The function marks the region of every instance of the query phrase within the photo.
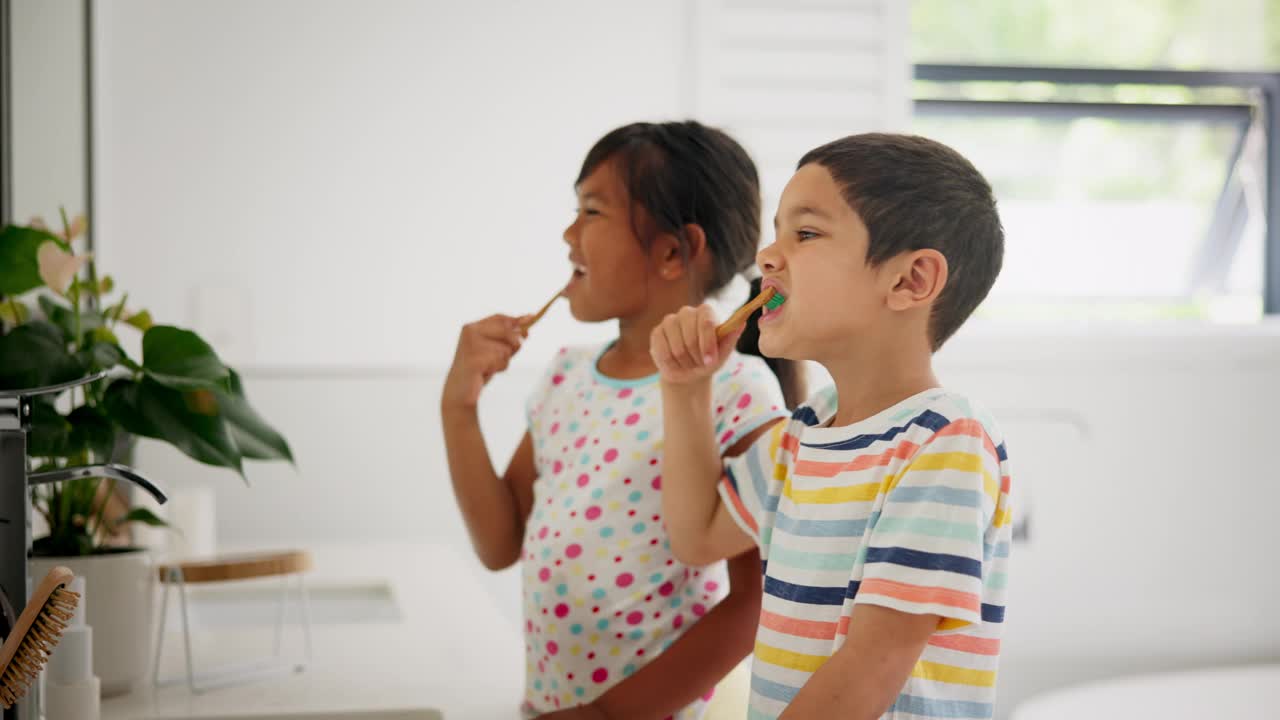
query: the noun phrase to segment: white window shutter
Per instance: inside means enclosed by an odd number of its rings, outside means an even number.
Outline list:
[[[903,131],[909,123],[911,71],[907,53],[909,8],[908,0],[691,0],[692,116],[727,130],[750,151],[761,172],[766,228],[771,221],[781,191],[804,152],[839,137],[867,131]]]

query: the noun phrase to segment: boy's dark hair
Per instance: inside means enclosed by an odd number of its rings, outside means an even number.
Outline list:
[[[978,170],[958,152],[938,142],[914,135],[871,133],[846,137],[806,152],[797,167],[815,163],[828,170],[841,189],[845,201],[855,210],[869,231],[868,263],[874,267],[901,253],[922,249],[937,249],[947,260],[949,273],[946,285],[934,304],[930,321],[930,341],[935,352],[959,329],[992,288],[1002,266],[1004,238],[992,188]]]
[[[659,234],[670,234],[678,239],[686,260],[689,255],[689,241],[684,227],[689,224],[701,226],[706,236],[711,268],[709,277],[702,278],[702,295],[714,295],[755,262],[761,235],[761,201],[758,174],[754,163],[742,146],[722,131],[694,121],[655,123],[636,123],[617,128],[600,139],[588,152],[575,184],[579,185],[605,161],[615,161],[633,204],[644,210],[643,217],[631,216],[636,234],[646,246]],[[789,405],[802,399],[803,386],[788,378],[799,378],[799,368],[787,369],[789,361],[768,360],[778,376]],[[738,342],[739,351],[762,357],[757,344]]]

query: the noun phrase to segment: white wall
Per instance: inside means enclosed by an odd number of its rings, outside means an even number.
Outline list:
[[[868,37],[825,56],[804,45],[805,27],[777,25],[790,3],[668,0],[640,3],[601,3],[582,0],[443,2],[304,0],[192,2],[122,0],[96,3],[95,47],[98,237],[100,262],[158,319],[196,327],[234,364],[295,367],[444,366],[460,323],[497,311],[517,313],[534,310],[567,279],[567,252],[560,238],[575,205],[571,186],[587,148],[604,132],[627,121],[689,117],[724,125],[756,151],[775,191],[795,160],[814,143],[862,129],[902,126],[906,101],[903,5],[889,0],[828,0],[806,10],[815,21],[861,26]],[[764,108],[760,92],[779,71],[796,72],[813,59],[846,100],[799,115],[788,103],[806,100],[803,92]],[[550,316],[544,333],[562,342],[603,338],[606,329],[574,326],[562,309]],[[548,348],[534,345],[527,355],[544,356]],[[831,86],[810,93],[829,99]]]

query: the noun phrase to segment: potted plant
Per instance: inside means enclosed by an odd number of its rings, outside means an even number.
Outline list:
[[[250,406],[239,378],[196,333],[173,326],[154,324],[148,312],[129,307],[127,294],[118,294],[110,276],[99,277],[92,257],[73,252],[73,244],[84,232],[83,218],[70,223],[63,212],[61,232],[52,232],[35,220],[28,226],[9,225],[0,230],[0,388],[11,389],[50,385],[104,371],[109,377],[55,397],[41,396],[32,401],[28,450],[34,471],[123,460],[133,436],[165,441],[199,462],[230,469],[244,478],[245,459],[293,461],[287,441]],[[49,531],[33,541],[33,576],[59,563],[86,578],[87,620],[95,628],[94,663],[106,696],[129,691],[145,674],[149,655],[155,574],[146,550],[130,546],[125,528],[131,523],[165,524],[144,508],[129,509],[118,499],[113,480],[84,479],[32,489],[33,511],[43,519]],[[129,356],[119,336],[139,332],[128,344],[142,348],[139,361]]]

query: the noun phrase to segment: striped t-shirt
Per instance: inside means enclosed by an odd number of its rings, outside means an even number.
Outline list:
[[[835,414],[837,399],[832,387],[796,410],[789,422],[779,423],[742,455],[728,461],[720,495],[738,524],[757,541],[764,563],[764,599],[755,647],[749,718],[777,718],[814,673],[845,643],[851,615],[858,604],[873,604],[915,614],[936,614],[943,618],[885,719],[992,718],[1011,533],[1007,458],[1002,438],[989,420],[962,397],[941,389],[926,390],[852,426],[826,427]]]

